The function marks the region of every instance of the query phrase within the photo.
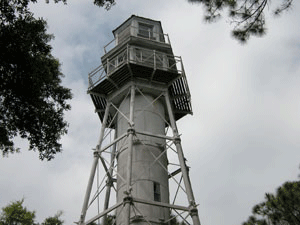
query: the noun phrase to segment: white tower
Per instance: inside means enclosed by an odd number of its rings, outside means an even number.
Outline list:
[[[102,64],[89,74],[89,85],[88,92],[91,97],[102,124],[99,141],[94,153],[94,159],[80,219],[79,224],[91,224],[102,217],[102,223],[107,223],[107,214],[113,214],[117,225],[142,224],[168,224],[174,217],[178,217],[185,222],[200,225],[197,208],[194,197],[176,123],[177,120],[188,114],[192,114],[190,94],[181,58],[173,54],[169,38],[162,30],[161,22],[133,15],[113,31],[115,39],[104,48],[105,54],[101,59]],[[89,206],[102,194],[103,209],[98,202],[98,212],[86,221],[86,217]],[[99,160],[103,168],[103,182],[94,182]],[[185,203],[175,203],[181,192],[185,197]],[[111,193],[112,188],[117,193],[112,204]],[[91,198],[92,188],[96,190],[93,198]],[[112,136],[111,140],[106,140]]]

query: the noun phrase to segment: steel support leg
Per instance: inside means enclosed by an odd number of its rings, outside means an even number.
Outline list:
[[[83,205],[81,214],[79,222],[79,225],[84,225],[86,214],[87,209],[93,183],[98,162],[99,157],[97,152],[94,152],[94,158],[93,162],[89,179]],[[96,151],[100,150],[103,141],[104,133],[106,126],[109,113],[110,103],[111,102],[107,102],[107,103],[103,120],[102,125],[100,132],[100,135]]]
[[[112,148],[111,155],[110,167],[108,172],[109,174],[107,181],[106,195],[105,196],[104,207],[103,211],[106,211],[104,210],[108,209],[110,196],[111,190],[111,188],[113,184],[112,178],[113,172],[114,163],[116,150],[116,143],[115,143]],[[107,219],[107,215],[106,213],[103,217],[102,224],[106,225]],[[114,139],[115,141],[117,137],[117,133],[115,129]]]
[[[130,111],[129,123],[128,136],[128,147],[127,172],[127,176],[126,195],[127,195],[124,199],[126,217],[125,220],[125,225],[130,225],[130,207],[132,203],[131,190],[131,183],[132,177],[131,179],[132,173],[131,175],[132,169],[132,163],[133,145],[134,125],[134,112],[135,92],[135,86],[133,85],[131,86]]]
[[[194,225],[200,225],[200,222],[194,196],[193,193],[191,184],[188,173],[187,166],[186,167],[184,156],[180,139],[173,112],[168,92],[166,92],[165,95],[165,99],[167,107],[170,122],[175,140],[174,141],[177,151],[179,161],[182,173],[184,183],[188,199],[190,211],[190,214],[192,218],[193,222]]]

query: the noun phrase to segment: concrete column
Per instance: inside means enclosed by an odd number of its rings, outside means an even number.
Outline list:
[[[141,94],[136,93],[134,100],[134,113],[130,113],[131,103],[129,97],[123,101],[118,109],[128,118],[134,114],[134,130],[129,126],[129,133],[127,143],[118,143],[118,174],[126,179],[131,181],[130,186],[128,180],[126,184],[122,179],[117,179],[117,202],[125,200],[123,209],[117,209],[117,225],[127,225],[127,223],[141,225],[148,224],[146,220],[153,224],[161,224],[162,221],[169,219],[170,213],[170,209],[150,204],[134,203],[131,202],[131,197],[142,199],[149,202],[157,201],[167,203],[169,203],[168,173],[165,169],[168,163],[167,156],[164,150],[166,140],[161,138],[156,137],[149,135],[136,134],[135,131],[139,131],[164,136],[165,134],[165,127],[164,114],[165,116],[164,104],[159,100],[154,101],[154,97],[148,94]],[[126,118],[119,113],[117,120],[117,132],[119,136],[128,130],[128,122]],[[127,207],[132,204],[138,209],[134,211],[132,206],[130,212]],[[133,140],[130,139],[132,134]],[[127,216],[130,215],[130,220]]]

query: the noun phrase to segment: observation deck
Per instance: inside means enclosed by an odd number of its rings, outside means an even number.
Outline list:
[[[107,98],[131,82],[143,82],[154,87],[163,87],[169,91],[174,114],[176,121],[187,114],[192,114],[191,99],[190,93],[181,57],[173,55],[171,46],[168,35],[160,32],[156,32],[155,29],[150,29],[151,24],[137,27],[131,25],[132,16],[113,32],[115,36],[114,40],[107,44],[104,48],[105,55],[101,58],[102,64],[88,74],[89,83],[88,92],[91,96],[93,102],[100,119],[103,120],[104,112],[106,105]],[[108,120],[109,126],[113,128],[113,112],[111,112]],[[136,18],[142,19],[144,18],[134,16]],[[151,86],[148,90],[151,91]]]

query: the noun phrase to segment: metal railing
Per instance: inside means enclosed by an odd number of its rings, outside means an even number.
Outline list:
[[[122,66],[126,63],[131,63],[148,67],[153,68],[154,70],[158,69],[172,72],[182,74],[184,74],[184,71],[182,61],[180,56],[169,55],[165,53],[154,50],[151,50],[139,47],[132,46],[128,46],[116,56],[111,58],[107,58],[105,62],[89,73],[89,90],[95,86],[99,83],[103,81],[107,77],[108,77],[116,70]]]
[[[129,26],[124,29],[124,30],[117,34],[117,37],[104,46],[104,52],[105,54],[116,46],[121,42],[131,36],[140,37],[138,38],[149,40],[167,44],[171,45],[170,40],[168,34],[158,33],[160,32],[154,32],[153,30],[149,30],[136,27],[132,26]]]

